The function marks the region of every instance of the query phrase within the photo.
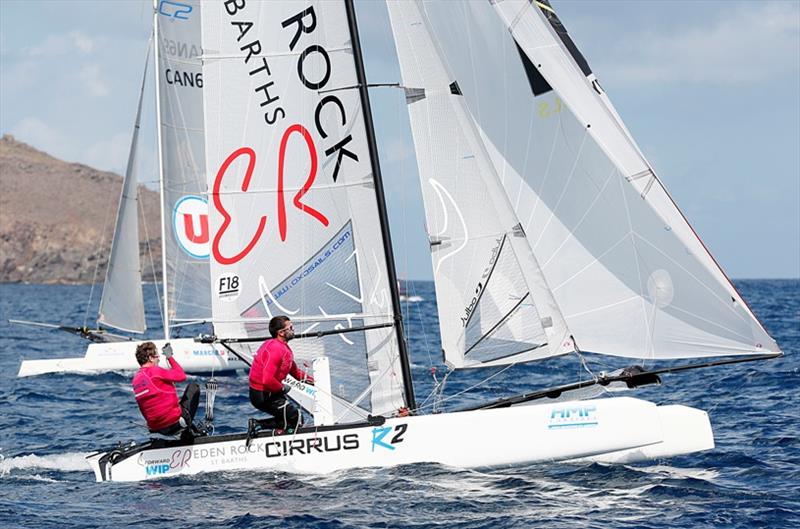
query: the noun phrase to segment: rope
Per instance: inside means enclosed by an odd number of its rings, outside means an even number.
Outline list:
[[[93,292],[95,288],[97,276],[100,264],[100,259],[97,259],[95,265],[89,297],[86,307],[83,323],[83,328],[87,327],[87,322],[90,308],[91,308],[93,296]],[[104,217],[104,221],[100,246],[105,247],[106,234],[108,229],[108,225],[109,213],[114,202],[108,204]],[[109,255],[109,262],[110,260],[110,253]],[[110,262],[106,265],[110,264]]]
[[[149,259],[151,270],[154,280],[156,291],[156,296],[160,315],[162,323],[164,322],[164,315],[161,300],[161,293],[159,287],[158,276],[156,273],[155,265],[149,234],[147,227],[147,218],[145,214],[143,201],[139,190],[137,187],[137,194],[140,199],[138,200],[141,216],[144,222],[142,223],[145,237],[145,242]],[[166,256],[162,254],[162,259],[166,259]]]
[[[507,366],[493,374],[487,377],[483,380],[459,392],[447,397],[443,398],[438,401],[438,404],[444,403],[472,390],[481,385],[498,376],[512,367],[516,365],[516,362],[507,365]],[[425,406],[421,405],[411,411],[415,412],[422,410]]]
[[[443,394],[445,385],[448,377],[453,371],[452,369],[448,369],[440,383],[436,377],[436,368],[432,366],[431,371],[435,384],[429,395],[425,399],[418,407],[417,409],[423,408],[432,397],[434,398],[433,407],[433,413],[438,413],[442,401],[441,396]]]

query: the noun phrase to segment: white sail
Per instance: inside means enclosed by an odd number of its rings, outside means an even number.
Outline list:
[[[144,88],[147,70],[145,66],[133,133],[119,205],[109,261],[99,309],[98,323],[126,331],[143,333],[146,327],[142,288],[139,248],[138,215],[138,203],[137,152]]]
[[[208,320],[211,316],[209,266],[209,236],[204,147],[203,101],[203,80],[201,64],[200,10],[201,2],[197,0],[183,0],[179,2],[159,2],[157,6],[158,85],[162,174],[164,199],[164,244],[165,254],[164,283],[167,289],[168,322]]]
[[[388,1],[388,5],[405,89],[418,163],[430,240],[443,350],[446,362],[455,368],[504,364],[544,358],[574,350],[564,319],[542,275],[524,232],[521,228],[465,104],[457,83],[441,60],[425,20],[416,3]]]
[[[437,41],[475,119],[505,189],[570,330],[581,350],[637,358],[681,358],[776,352],[777,347],[705,249],[655,177],[593,77],[581,69],[582,58],[575,59],[539,9],[526,0],[505,0],[492,3],[425,3],[425,12]]]
[[[322,355],[329,357],[333,393],[374,414],[390,412],[403,406],[403,379],[388,275],[362,103],[358,91],[353,47],[344,5],[341,1],[283,2],[235,2],[203,4],[202,28],[206,158],[209,169],[212,301],[216,333],[222,337],[268,337],[267,321],[280,313],[292,317],[297,333],[376,326],[367,330],[291,342],[297,358],[302,362]]]

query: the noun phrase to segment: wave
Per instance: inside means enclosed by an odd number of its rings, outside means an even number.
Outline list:
[[[0,476],[5,476],[16,470],[22,470],[39,469],[65,471],[83,471],[92,470],[86,458],[90,453],[72,453],[54,454],[41,456],[33,454],[5,458],[0,454]]]

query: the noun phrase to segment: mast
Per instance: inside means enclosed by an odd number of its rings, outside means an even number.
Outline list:
[[[375,187],[383,244],[393,308],[395,316],[395,327],[398,339],[400,361],[403,375],[406,404],[412,410],[416,408],[410,364],[403,328],[401,308],[399,294],[397,287],[397,280],[384,193],[369,99],[366,76],[364,68],[357,26],[356,16],[353,0],[345,0],[346,11],[353,49],[355,66],[359,92],[363,108],[366,133],[371,161],[371,167],[374,177]]]
[[[163,169],[162,130],[160,95],[161,90],[160,63],[160,40],[158,20],[158,0],[153,0],[153,24],[155,39],[154,53],[155,67],[156,117],[157,145],[159,176],[161,227],[162,259],[163,318],[164,335],[165,339],[170,339],[168,291],[166,220],[165,213],[166,205],[166,196],[164,184]]]

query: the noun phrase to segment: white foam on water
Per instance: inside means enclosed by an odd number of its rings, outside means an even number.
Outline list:
[[[38,481],[48,483],[59,483],[62,481],[51,478],[37,474],[34,474],[30,476],[26,476],[26,479],[33,481]]]
[[[416,303],[424,301],[424,300],[425,299],[420,296],[405,296],[401,295],[400,297],[400,301],[402,302],[411,303]]]
[[[670,478],[679,479],[694,479],[706,481],[713,483],[720,475],[719,471],[714,469],[696,468],[689,467],[685,468],[675,467],[661,464],[663,465],[654,465],[639,467],[628,467],[635,471],[648,474],[659,475]]]
[[[85,457],[90,453],[66,453],[41,456],[34,454],[12,457],[4,457],[0,454],[0,476],[7,475],[14,470],[40,469],[66,471],[86,471],[92,469]]]

